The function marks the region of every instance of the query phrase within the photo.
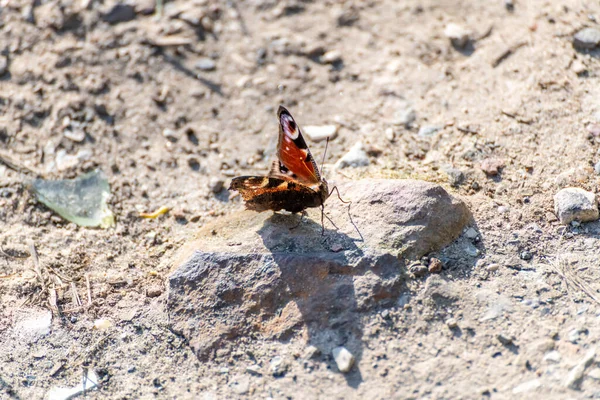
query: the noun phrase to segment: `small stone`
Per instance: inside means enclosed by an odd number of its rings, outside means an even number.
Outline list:
[[[428,267],[425,266],[420,263],[421,262],[417,262],[409,266],[409,271],[416,277],[422,277],[426,275],[429,271]]]
[[[596,174],[600,175],[600,161],[598,161],[594,166],[594,170]]]
[[[591,365],[594,361],[595,355],[595,349],[591,349],[577,365],[571,369],[564,381],[564,386],[571,389],[578,390],[584,377],[585,369]]]
[[[535,379],[533,380],[527,381],[513,388],[512,393],[515,394],[520,394],[536,390],[542,386],[541,380],[539,379]]]
[[[67,154],[66,150],[62,149],[56,153],[55,161],[57,170],[60,171],[64,171],[76,167],[80,161],[78,157],[74,155]]]
[[[324,125],[320,126],[304,126],[302,130],[303,130],[306,135],[311,141],[315,142],[319,142],[328,139],[326,138],[333,139],[337,136],[338,129],[338,125]]]
[[[504,0],[504,4],[506,9],[510,12],[514,11],[514,1],[512,0]]]
[[[595,194],[579,188],[570,187],[570,188],[561,189],[554,197],[555,208],[555,212],[561,223],[566,225],[575,220],[582,222],[594,221],[599,218],[599,214],[597,202]]]
[[[456,319],[454,318],[450,318],[445,322],[449,329],[454,329],[458,327],[458,323]]]
[[[573,329],[569,331],[568,335],[568,339],[571,343],[576,344],[577,344],[580,339],[582,333],[583,334],[587,334],[587,329]]]
[[[411,108],[407,108],[405,109],[401,109],[395,112],[394,115],[393,123],[397,125],[402,125],[409,128],[416,119],[416,112]]]
[[[497,158],[485,158],[481,163],[480,167],[484,173],[489,176],[495,176],[499,174],[501,169],[504,168],[505,164],[504,160]]]
[[[94,322],[94,329],[99,330],[104,330],[109,328],[113,326],[113,324],[110,320],[106,319],[99,319],[95,321]]]
[[[229,373],[229,368],[225,367],[221,367],[223,368],[220,368],[219,373],[225,375]]]
[[[479,237],[479,233],[473,228],[471,227],[465,232],[465,236],[469,239],[474,240],[478,238]]]
[[[462,26],[454,23],[450,23],[445,27],[444,34],[447,38],[449,38],[453,46],[461,49],[465,47],[468,43],[470,39],[471,32]]]
[[[202,71],[212,71],[216,70],[216,64],[214,60],[210,58],[206,57],[204,57],[197,61],[194,65],[194,67]]]
[[[325,64],[333,64],[338,63],[342,61],[342,55],[340,51],[336,50],[330,50],[332,51],[328,51],[321,56],[321,62]]]
[[[84,141],[85,137],[85,132],[81,129],[66,129],[63,133],[64,136],[68,139],[79,143]]]
[[[496,336],[498,341],[502,344],[506,346],[513,344],[513,340],[512,338],[501,333]]]
[[[503,214],[505,214],[509,212],[510,210],[510,208],[506,206],[499,206],[497,209],[498,213]]]
[[[387,129],[386,127],[385,133],[384,133],[387,140],[391,142],[394,142],[395,138],[395,132],[393,128],[389,127]]]
[[[147,297],[151,298],[158,297],[164,292],[160,286],[152,286],[154,287],[149,287],[146,292]]]
[[[448,167],[450,168],[443,168],[444,172],[448,175],[448,182],[449,182],[451,186],[456,187],[460,186],[464,181],[465,179],[465,174],[461,171],[459,169]]]
[[[211,177],[210,181],[209,182],[209,188],[214,194],[218,194],[219,193],[223,190],[224,186],[224,180],[216,177]]]
[[[543,360],[549,363],[559,363],[561,360],[561,356],[559,352],[555,350],[547,352],[544,356],[543,359]]]
[[[389,310],[385,309],[387,310],[383,310],[381,313],[382,318],[387,319],[389,318],[390,314]]]
[[[342,169],[348,167],[355,167],[368,166],[370,162],[367,154],[363,146],[362,142],[358,142],[341,158],[340,158],[336,164],[336,168]]]
[[[594,368],[587,373],[587,377],[588,377],[595,380],[600,380],[600,368]]]
[[[581,30],[576,33],[573,38],[573,44],[575,48],[582,49],[592,49],[600,44],[600,30],[593,28],[589,27]]]
[[[312,359],[317,356],[321,353],[320,351],[316,346],[310,345],[304,351],[302,355],[302,358],[306,360]]]
[[[245,371],[252,375],[258,376],[262,376],[261,368],[259,365],[255,364],[250,366],[248,366]]]
[[[344,248],[342,244],[338,243],[334,243],[330,248],[331,251],[335,253],[342,251]]]
[[[443,268],[443,264],[441,260],[432,257],[430,260],[428,270],[431,273],[437,273],[441,272]]]
[[[350,371],[355,361],[355,359],[351,352],[344,347],[340,346],[333,349],[332,354],[338,368],[342,373],[346,373]]]
[[[288,365],[282,357],[278,356],[276,356],[271,360],[270,365],[271,372],[274,377],[279,377],[284,376],[288,369]]]
[[[533,257],[533,255],[527,250],[520,253],[520,258],[523,260],[531,260]]]
[[[109,11],[103,15],[102,19],[106,22],[110,24],[115,24],[130,21],[134,19],[136,15],[134,6],[127,4],[115,4]]]
[[[489,264],[486,269],[491,272],[499,271],[500,265],[496,263],[491,263],[493,264]]]
[[[358,21],[360,17],[358,11],[354,8],[349,8],[341,11],[336,17],[337,25],[341,27],[344,26],[351,26]]]
[[[6,56],[0,56],[0,76],[4,75],[7,72],[8,68],[8,61]]]
[[[177,142],[179,139],[179,135],[177,131],[170,129],[164,129],[163,132],[163,137],[172,142]]]
[[[419,129],[418,136],[423,137],[430,137],[434,136],[437,132],[443,128],[443,126],[437,125],[425,125],[427,126],[423,126]]]

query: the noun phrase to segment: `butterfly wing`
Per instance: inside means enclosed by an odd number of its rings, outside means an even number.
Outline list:
[[[320,184],[321,178],[317,165],[302,135],[300,128],[286,108],[280,106],[278,110],[279,126],[279,135],[277,152],[279,163],[273,167],[269,175],[279,177],[285,179],[291,179],[296,180],[310,187]]]

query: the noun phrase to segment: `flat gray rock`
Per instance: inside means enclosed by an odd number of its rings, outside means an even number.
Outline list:
[[[298,225],[300,216],[268,212],[260,213],[244,211],[232,214],[202,228],[195,239],[184,246],[172,263],[173,270],[168,280],[168,307],[173,329],[186,337],[200,358],[209,357],[227,341],[240,336],[257,335],[267,338],[285,338],[297,331],[303,331],[311,344],[328,352],[340,343],[351,343],[363,336],[359,313],[377,306],[393,305],[405,290],[405,259],[418,257],[447,245],[458,236],[470,219],[470,213],[464,203],[452,197],[440,186],[426,182],[410,180],[365,180],[338,184],[343,199],[352,201],[351,216],[360,236],[347,215],[347,205],[341,203],[335,194],[326,202],[326,212],[339,229],[325,219],[325,234],[321,235],[320,210],[310,210],[308,216]]]

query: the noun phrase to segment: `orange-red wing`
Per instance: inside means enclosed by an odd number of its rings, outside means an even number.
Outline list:
[[[316,164],[303,137],[300,129],[287,109],[280,105],[278,112],[279,124],[278,157],[279,159],[279,171],[281,175],[289,176],[309,186],[320,183],[321,177]]]

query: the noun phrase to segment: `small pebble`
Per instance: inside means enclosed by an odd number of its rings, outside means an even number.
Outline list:
[[[441,272],[443,268],[443,264],[442,261],[436,258],[432,257],[430,260],[428,270],[431,273],[437,273]]]
[[[407,108],[405,109],[401,109],[395,112],[394,116],[393,123],[397,125],[402,125],[409,129],[412,123],[416,120],[416,112],[411,108]]]
[[[600,368],[595,368],[591,370],[585,375],[588,377],[595,380],[600,380]]]
[[[63,131],[63,135],[68,139],[79,143],[84,141],[85,137],[85,132],[81,129],[66,129]]]
[[[600,161],[599,161],[595,164],[594,169],[594,170],[596,174],[600,175]]]
[[[448,175],[448,182],[449,182],[451,186],[456,187],[460,186],[464,181],[465,179],[465,174],[461,171],[459,169],[448,167],[450,168],[443,168],[444,172]]]
[[[394,142],[395,138],[395,132],[393,128],[389,127],[385,129],[385,136],[388,141],[393,142]],[[600,162],[599,163],[600,165]]]
[[[355,167],[368,166],[370,162],[367,154],[362,143],[358,142],[341,158],[340,158],[336,164],[336,168],[342,169],[349,167]]]
[[[302,358],[306,360],[311,359],[317,356],[321,353],[319,349],[316,346],[310,345],[304,351],[302,355]]]
[[[99,319],[95,321],[94,322],[94,329],[99,330],[104,330],[109,328],[113,326],[113,324],[110,320],[106,319]]]
[[[0,76],[4,75],[7,71],[8,67],[8,62],[7,57],[3,56],[0,56]]]
[[[216,68],[216,64],[214,60],[210,58],[206,57],[204,57],[197,61],[194,65],[194,67],[202,71],[214,71]]]
[[[467,229],[466,233],[465,231],[465,236],[469,239],[474,240],[478,238],[479,234],[475,229],[471,227],[472,228]]]
[[[571,187],[569,188],[561,189],[554,197],[555,212],[561,223],[566,225],[575,220],[582,222],[594,221],[599,218],[599,214],[596,196],[594,193],[578,188]]]
[[[493,272],[497,271],[500,267],[500,265],[496,263],[491,263],[493,264],[489,264],[486,269],[491,272]]]
[[[179,136],[177,131],[170,129],[164,129],[163,132],[163,137],[165,137],[167,139],[172,142],[176,142],[179,140]]]
[[[495,176],[499,174],[502,168],[504,168],[505,164],[504,160],[497,158],[485,158],[481,163],[480,167],[485,174],[489,176]]]
[[[258,376],[262,376],[262,374],[260,366],[256,364],[249,366],[246,368],[246,372],[247,372],[252,375]]]
[[[582,382],[586,368],[590,366],[594,362],[595,356],[595,349],[590,349],[585,355],[581,361],[574,367],[570,370],[566,377],[564,382],[564,386],[571,389],[578,390]]]
[[[423,137],[430,137],[434,136],[437,132],[443,128],[443,126],[437,125],[425,125],[427,126],[423,126],[419,129],[418,136]]]
[[[288,365],[282,357],[278,356],[276,356],[271,360],[270,365],[271,372],[274,377],[279,377],[283,376],[287,372],[288,366]]]
[[[533,256],[532,255],[529,251],[524,251],[520,253],[520,258],[523,260],[531,260]]]
[[[315,142],[319,142],[328,139],[326,138],[333,139],[337,136],[338,126],[334,125],[324,125],[320,126],[304,126],[302,130],[311,141]]]
[[[449,329],[454,329],[458,327],[458,323],[456,319],[454,318],[450,318],[445,322]]]
[[[342,55],[340,51],[334,50],[327,51],[327,52],[321,56],[321,62],[325,64],[334,64],[342,61]]]
[[[561,356],[559,352],[555,350],[547,352],[544,356],[543,359],[543,360],[549,363],[559,363],[561,360]]]
[[[224,184],[224,180],[216,177],[212,177],[209,182],[209,188],[214,194],[218,194],[219,193],[223,190]]]
[[[428,267],[425,266],[420,263],[416,263],[410,266],[409,267],[409,271],[416,277],[422,277],[426,275],[429,271]]]
[[[339,346],[332,350],[332,355],[340,372],[345,373],[350,371],[355,361],[354,357],[350,351],[344,347]]]
[[[497,335],[497,339],[501,344],[505,345],[509,345],[513,344],[513,340],[512,338],[501,333]]]
[[[152,298],[157,297],[161,295],[163,291],[161,287],[157,286],[155,286],[147,289],[146,293],[147,297]]]
[[[499,206],[497,209],[497,210],[500,214],[504,214],[509,212],[510,210],[510,208],[506,206]]]
[[[339,243],[334,243],[330,248],[331,251],[336,253],[343,250],[345,248]]]
[[[449,23],[446,27],[444,31],[444,35],[449,38],[453,46],[461,49],[465,47],[468,43],[470,39],[471,32],[462,26],[454,23]]]
[[[110,24],[115,24],[132,20],[136,17],[135,10],[134,6],[129,4],[117,3],[106,13],[103,15],[102,19]]]
[[[575,48],[582,49],[592,49],[600,44],[600,30],[593,28],[589,27],[581,30],[576,33],[573,38],[573,44]]]

